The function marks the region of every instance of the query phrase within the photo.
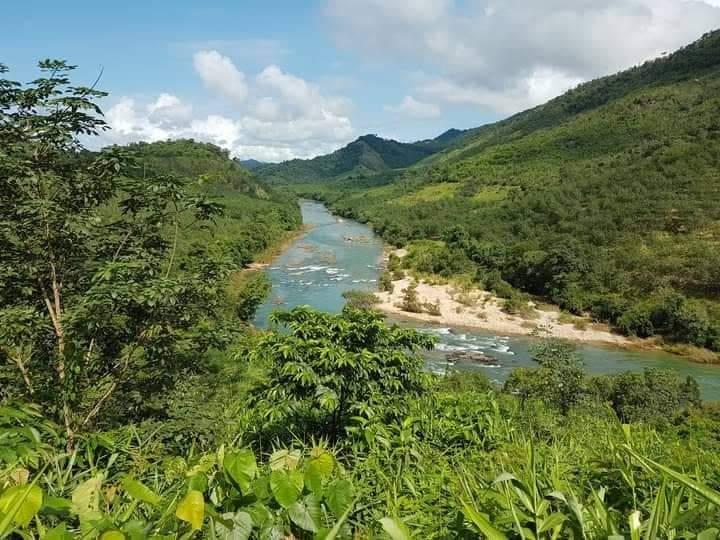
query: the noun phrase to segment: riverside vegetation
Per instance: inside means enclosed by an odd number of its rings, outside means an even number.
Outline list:
[[[260,183],[215,147],[186,141],[110,148],[96,154],[82,150],[79,141],[106,128],[96,103],[102,92],[69,84],[70,66],[61,61],[43,61],[41,78],[25,86],[0,78],[0,362],[0,537],[58,539],[230,538],[234,539],[447,538],[679,538],[716,539],[720,515],[720,410],[701,402],[695,381],[657,370],[606,377],[587,377],[571,345],[555,341],[540,342],[533,353],[539,367],[514,373],[504,388],[495,388],[482,376],[450,374],[441,378],[424,372],[421,352],[434,346],[432,337],[392,325],[370,309],[373,297],[349,294],[352,304],[335,316],[304,308],[273,315],[273,329],[262,332],[245,325],[265,287],[254,279],[250,292],[232,289],[233,276],[267,247],[300,225],[294,200]]]
[[[543,296],[572,314],[587,314],[599,321],[608,322],[622,333],[643,337],[661,336],[669,344],[687,344],[720,352],[719,256],[720,162],[720,30],[672,54],[612,76],[588,82],[547,103],[503,121],[463,133],[449,143],[449,147],[405,168],[329,179],[318,175],[316,182],[292,185],[297,192],[328,202],[335,212],[371,224],[387,241],[398,246],[416,245],[415,271],[449,277],[463,276],[518,305],[522,293]]]

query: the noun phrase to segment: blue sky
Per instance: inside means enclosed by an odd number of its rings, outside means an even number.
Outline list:
[[[703,32],[720,26],[719,0],[266,0],[152,1],[92,2],[84,0],[52,1],[28,0],[3,7],[0,61],[11,67],[11,78],[26,81],[34,77],[36,60],[46,57],[63,58],[80,66],[75,76],[79,83],[91,82],[102,67],[104,72],[100,86],[112,95],[102,104],[113,130],[101,143],[191,136],[224,145],[239,157],[275,160],[326,153],[367,132],[408,141],[432,137],[450,128],[475,127],[544,101],[589,78],[616,71],[698,38]]]

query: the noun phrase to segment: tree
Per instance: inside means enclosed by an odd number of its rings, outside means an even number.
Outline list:
[[[127,413],[146,407],[145,398],[167,387],[171,375],[198,368],[198,356],[210,346],[222,344],[229,335],[212,317],[220,302],[229,265],[204,253],[179,255],[178,240],[185,227],[196,220],[207,220],[218,214],[221,208],[196,194],[192,186],[170,176],[144,177],[140,174],[128,175],[131,165],[117,149],[94,154],[84,150],[78,138],[94,136],[108,128],[95,101],[106,94],[91,88],[71,86],[68,74],[75,68],[62,61],[46,60],[38,64],[43,76],[26,86],[0,78],[0,224],[0,355],[14,366],[16,379],[0,381],[24,389],[21,393],[44,405],[64,426],[70,448],[76,433],[93,423],[122,388],[124,405],[113,409]]]
[[[586,381],[582,362],[573,344],[559,339],[547,339],[537,344],[531,348],[531,356],[534,361],[541,365],[542,378],[544,382],[544,398],[560,408],[562,414],[567,414],[571,407],[579,402],[586,393]]]
[[[271,284],[267,275],[263,272],[256,272],[251,275],[238,293],[235,302],[235,310],[240,320],[247,322],[251,321],[254,317],[258,308],[263,302],[270,292],[271,288]]]
[[[434,347],[434,338],[411,329],[386,326],[383,316],[374,312],[346,307],[340,315],[322,313],[307,307],[300,307],[288,312],[274,312],[270,321],[286,328],[289,332],[270,332],[249,355],[252,362],[270,362],[268,382],[255,393],[270,422],[293,420],[317,426],[319,433],[333,441],[340,437],[353,416],[382,419],[402,415],[408,395],[418,395],[425,387],[422,358],[416,352]]]

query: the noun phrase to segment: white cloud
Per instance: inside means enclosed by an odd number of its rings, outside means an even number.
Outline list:
[[[150,104],[147,108],[151,121],[155,122],[161,125],[167,125],[169,126],[180,125],[189,120],[192,116],[192,107],[182,102],[178,97],[165,93],[160,94],[155,102]]]
[[[230,150],[233,156],[244,158],[252,157],[264,161],[278,161],[299,157],[310,157],[329,152],[346,143],[355,135],[349,115],[351,104],[346,98],[325,95],[318,86],[271,65],[249,80],[239,71],[231,60],[214,51],[202,51],[193,56],[196,70],[211,92],[231,99],[232,110],[223,114],[194,115],[192,106],[174,95],[165,92],[146,104],[129,97],[122,97],[107,111],[106,118],[112,130],[103,135],[105,142],[120,144],[138,140],[151,141],[181,138],[192,138],[213,143]]]
[[[201,51],[194,54],[193,61],[195,69],[200,76],[207,88],[239,103],[244,101],[248,93],[248,88],[246,83],[244,74],[237,69],[231,60],[227,57],[223,56],[215,50]]]
[[[386,106],[385,109],[390,112],[418,119],[425,119],[436,118],[441,115],[441,110],[437,105],[419,101],[411,96],[405,96],[401,102],[401,103],[395,106]]]
[[[326,13],[339,44],[367,55],[372,60],[398,64],[407,70],[431,73],[417,86],[423,96],[452,103],[476,104],[507,113],[537,104],[560,93],[580,81],[615,72],[689,43],[720,24],[720,0],[516,0],[476,0],[471,2],[456,0],[326,0]]]

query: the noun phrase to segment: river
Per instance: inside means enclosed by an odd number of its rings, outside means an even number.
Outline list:
[[[310,229],[286,249],[267,270],[273,286],[270,298],[258,309],[255,324],[262,327],[267,326],[269,314],[275,309],[288,309],[300,305],[309,305],[324,311],[337,312],[344,306],[343,292],[350,290],[376,290],[382,259],[383,243],[368,226],[332,215],[322,204],[311,201],[302,201],[301,206],[304,223]],[[438,350],[428,355],[427,363],[430,370],[445,371],[444,352],[460,350],[482,351],[498,360],[497,366],[481,366],[470,362],[457,364],[454,369],[482,371],[492,380],[503,382],[514,368],[535,366],[529,355],[532,338],[512,336],[501,336],[475,330],[457,329],[413,322],[399,322],[437,335],[439,339]],[[611,374],[630,370],[640,371],[646,368],[672,369],[682,376],[691,375],[698,381],[704,400],[720,400],[720,367],[697,364],[660,351],[639,352],[581,344],[578,349],[589,372],[595,374]]]

